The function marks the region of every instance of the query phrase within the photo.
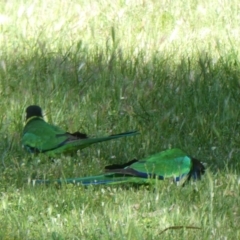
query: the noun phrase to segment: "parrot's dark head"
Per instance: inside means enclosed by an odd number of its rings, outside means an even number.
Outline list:
[[[191,178],[191,176],[195,179],[201,179],[201,177],[205,172],[205,166],[198,160],[194,158],[191,158],[192,163],[192,167],[190,172],[189,174]]]
[[[41,117],[41,118],[43,117],[42,112],[42,110],[39,106],[35,105],[30,105],[32,106],[28,106],[26,109],[26,122],[29,118],[34,117]]]

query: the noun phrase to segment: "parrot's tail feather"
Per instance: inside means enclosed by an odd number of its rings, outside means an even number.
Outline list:
[[[86,137],[80,138],[75,139],[81,133],[75,133],[70,137],[55,147],[50,149],[41,150],[41,151],[33,149],[31,149],[33,153],[34,152],[40,152],[45,153],[43,152],[48,152],[49,155],[53,155],[58,154],[70,152],[77,150],[80,150],[89,146],[95,143],[116,139],[123,137],[133,136],[139,134],[139,132],[137,131],[130,131],[132,132],[128,132],[114,135],[106,136],[107,137],[91,138]]]
[[[139,132],[137,131],[131,131],[122,133],[111,135],[108,137],[113,137],[116,138],[114,137],[118,138],[118,137],[133,136],[139,134]]]
[[[36,184],[49,184],[53,183],[62,184],[77,184],[85,186],[94,185],[109,185],[125,183],[127,182],[132,183],[136,183],[141,184],[146,183],[148,179],[137,178],[137,177],[126,176],[118,174],[104,174],[106,175],[88,176],[90,177],[76,178],[63,179],[51,180],[40,180],[42,179],[33,180],[33,183]]]
[[[132,132],[128,132],[117,134],[104,137],[95,138],[83,139],[85,140],[81,142],[83,143],[84,141],[84,143],[89,144],[100,142],[106,141],[114,139],[122,138],[123,137],[134,136],[139,134],[139,132],[137,131],[130,131]]]
[[[73,147],[75,146],[76,148],[80,147],[80,149],[81,149],[95,143],[106,141],[112,140],[113,139],[117,139],[123,137],[134,136],[140,133],[137,131],[130,131],[132,132],[128,132],[114,135],[106,136],[107,137],[91,138],[81,139],[72,141],[68,141],[63,144],[64,146],[68,146],[69,145]]]

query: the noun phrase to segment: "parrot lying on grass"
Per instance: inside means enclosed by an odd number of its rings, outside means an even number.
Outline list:
[[[170,149],[150,156],[141,160],[133,160],[127,163],[120,165],[116,164],[105,167],[105,174],[87,177],[58,180],[35,180],[35,183],[39,184],[58,183],[68,183],[81,184],[86,186],[91,185],[109,184],[128,183],[135,183],[140,184],[149,183],[156,180],[156,179],[163,180],[166,178],[173,178],[177,181],[179,181],[186,176],[188,182],[191,178],[196,179],[201,179],[201,175],[205,173],[205,168],[202,163],[198,160],[194,158],[187,156],[186,153],[179,149]]]
[[[59,154],[63,153],[76,151],[87,147],[95,143],[106,141],[123,137],[132,136],[139,134],[137,131],[132,131],[104,137],[94,138],[88,138],[87,135],[79,132],[71,133],[67,132],[56,126],[50,124],[44,121],[41,108],[35,105],[33,105],[26,108],[26,124],[24,128],[23,133],[22,142],[24,147],[28,152],[33,153],[45,153],[50,156],[54,156],[55,154]]]

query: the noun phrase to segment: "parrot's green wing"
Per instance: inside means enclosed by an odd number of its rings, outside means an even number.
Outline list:
[[[177,177],[179,177],[187,174],[191,171],[192,163],[191,158],[186,155],[186,153],[179,149],[171,149],[164,151],[148,157],[136,162],[128,167],[140,173],[146,173],[150,175],[157,176],[160,178]]]
[[[22,141],[23,146],[30,152],[43,152],[58,148],[68,140],[68,137],[65,131],[58,127],[47,123],[42,118],[36,117],[32,119],[30,119],[27,123],[25,127],[24,126]]]

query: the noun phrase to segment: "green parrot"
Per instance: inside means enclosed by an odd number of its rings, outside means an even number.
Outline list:
[[[36,105],[32,105],[26,108],[26,122],[25,126],[23,130],[22,143],[24,147],[28,152],[33,153],[45,153],[51,156],[55,156],[55,154],[59,154],[63,153],[76,151],[87,147],[94,143],[106,141],[123,137],[129,136],[133,136],[139,134],[137,131],[132,131],[104,137],[94,138],[90,138],[85,134],[79,132],[71,133],[65,131],[57,126],[52,125],[44,121],[42,113],[42,109]]]
[[[60,179],[51,181],[49,180],[34,180],[38,184],[47,184],[52,182],[63,183],[68,183],[81,184],[86,186],[91,185],[98,185],[105,184],[109,185],[123,183],[135,183],[139,184],[150,183],[157,180],[163,180],[167,178],[174,178],[175,181],[179,181],[184,177],[188,182],[191,178],[196,179],[201,179],[201,175],[205,173],[205,168],[203,164],[198,160],[189,156],[179,148],[166,150],[161,152],[150,156],[141,160],[132,160],[127,163],[120,165],[116,164],[105,167],[105,173],[100,175],[78,178],[73,178],[60,180]]]

